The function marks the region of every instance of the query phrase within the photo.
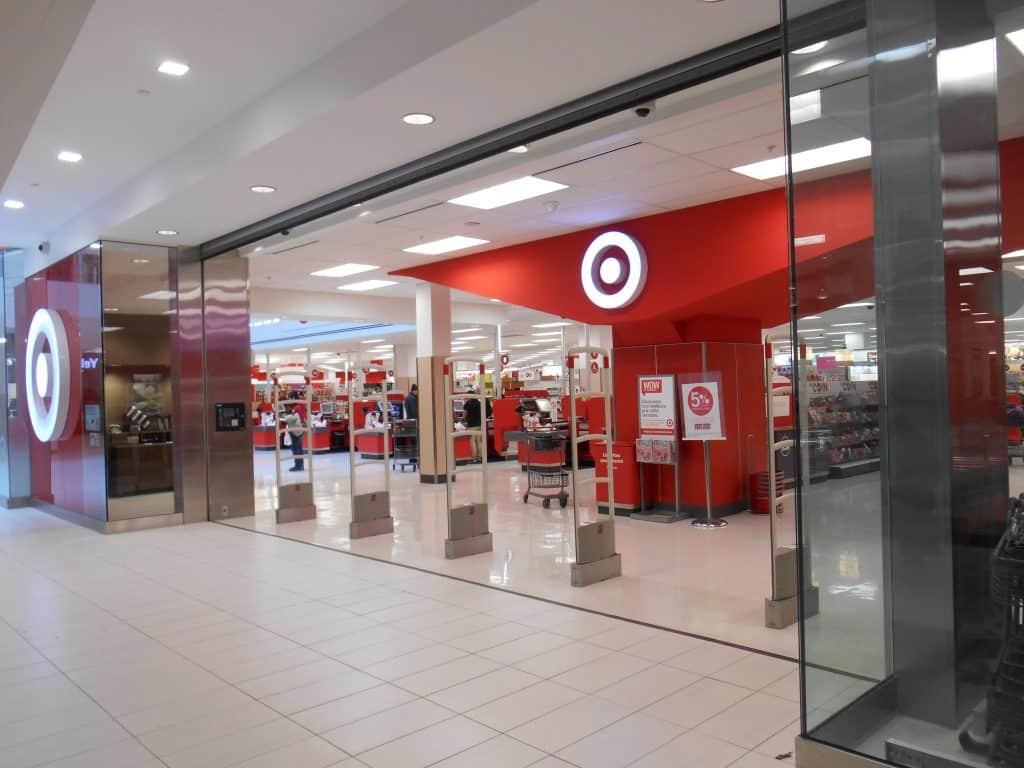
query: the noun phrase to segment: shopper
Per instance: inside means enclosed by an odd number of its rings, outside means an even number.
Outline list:
[[[465,421],[467,429],[482,429],[484,438],[481,442],[486,446],[486,440],[487,434],[484,421],[482,414],[480,400],[476,398],[478,390],[470,388],[466,394],[475,396],[466,398],[464,407],[465,417]],[[479,444],[476,438],[472,438],[473,454],[473,458],[479,458]],[[484,398],[486,405],[486,419],[492,417],[492,409],[490,401]]]
[[[409,393],[404,402],[405,412],[406,419],[417,420],[418,418],[418,388],[417,384],[412,384]]]
[[[303,427],[306,415],[304,403],[297,403],[283,419],[288,429],[291,451],[294,458],[293,466],[288,470],[292,472],[304,471]]]

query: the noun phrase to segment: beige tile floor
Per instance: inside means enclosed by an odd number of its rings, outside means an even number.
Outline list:
[[[454,576],[503,589],[796,658],[797,628],[769,629],[764,626],[764,599],[770,594],[770,548],[767,517],[748,513],[730,516],[727,529],[697,530],[686,520],[668,525],[617,518],[617,544],[623,560],[623,577],[582,589],[569,586],[569,568],[574,557],[571,515],[556,508],[545,511],[535,499],[526,506],[521,500],[528,480],[516,462],[491,463],[489,470],[489,498],[494,552],[454,561],[444,559],[443,542],[446,536],[445,487],[422,485],[414,472],[392,472],[392,511],[396,521],[396,534],[353,541],[347,536],[350,516],[348,453],[335,453],[314,457],[314,493],[319,515],[316,520],[277,525],[274,520],[276,497],[272,453],[255,453],[256,516],[232,519],[234,525]],[[359,489],[370,490],[383,485],[382,471],[373,467],[360,470]],[[480,495],[477,476],[466,475],[458,481],[458,500]],[[794,514],[780,517],[779,544],[795,543]],[[582,502],[585,519],[593,519],[592,489]]]
[[[795,664],[785,660],[642,626],[444,577],[221,525],[201,524],[105,537],[30,509],[0,511],[0,767],[86,768],[318,768],[523,767],[764,768],[788,763],[798,716]]]

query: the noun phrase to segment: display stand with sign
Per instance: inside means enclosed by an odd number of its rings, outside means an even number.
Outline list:
[[[680,499],[680,473],[678,443],[679,432],[676,402],[676,379],[674,375],[651,374],[638,376],[639,437],[636,441],[636,458],[640,471],[640,510],[632,516],[638,519],[655,522],[675,522],[682,519]],[[674,484],[674,507],[672,513],[648,511],[644,501],[643,468],[647,465],[663,466],[668,465],[673,466]]]
[[[569,380],[570,442],[572,464],[573,504],[573,521],[576,559],[571,566],[571,586],[585,586],[622,575],[621,556],[615,550],[615,502],[611,405],[611,394],[613,378],[609,351],[599,347],[574,347],[567,350],[566,362]],[[579,487],[587,482],[606,485],[607,491],[608,519],[581,523],[579,509]],[[579,446],[591,441],[604,442],[605,456],[609,457],[609,469],[605,477],[580,478]],[[591,398],[590,408],[595,406],[595,401],[604,402],[604,432],[593,432],[580,436],[576,411],[577,400]],[[598,391],[585,391],[581,384],[581,374],[587,366],[596,367],[600,383]]]
[[[313,450],[311,360],[307,350],[305,366],[280,367],[272,374],[273,408],[275,419],[275,453],[277,497],[278,501],[275,516],[277,524],[316,518],[316,509],[313,499]],[[304,423],[296,426],[289,426],[282,417],[282,411],[286,404],[294,405],[303,403],[305,411]],[[301,461],[306,478],[294,482],[284,483],[281,463]],[[289,441],[301,439],[305,454],[282,453],[282,445],[286,436]],[[301,398],[290,397],[286,402],[279,399],[283,384],[288,386],[290,395],[296,394],[296,386],[301,386]],[[268,355],[267,370],[271,369]]]
[[[683,417],[683,440],[692,441],[703,441],[705,479],[706,513],[704,517],[695,518],[692,524],[696,527],[704,529],[714,529],[726,527],[728,522],[714,515],[712,497],[710,440],[726,440],[721,407],[721,378],[719,374],[705,372],[694,376],[684,376],[680,386],[680,398]]]
[[[488,459],[486,420],[486,398],[485,394],[458,394],[454,392],[457,363],[471,363],[482,380],[486,365],[481,359],[449,357],[444,360],[444,392],[447,520],[448,524],[448,537],[445,542],[445,558],[451,559],[489,552],[493,550],[493,537],[489,530],[487,465]],[[454,483],[457,474],[481,473],[481,495],[479,501],[456,505]],[[454,404],[456,400],[473,400],[478,400],[481,417],[481,427],[456,431],[454,421]],[[481,458],[479,462],[459,467],[456,460],[455,439],[467,437],[475,446],[474,453]]]
[[[359,402],[375,404],[378,410],[371,421],[369,417],[362,428],[349,430],[349,454],[351,510],[350,539],[394,533],[394,520],[390,513],[390,464],[389,459],[390,429],[389,418],[390,404],[384,393],[377,395],[369,395],[359,398]],[[357,493],[357,467],[379,464],[383,467],[384,479],[383,490]],[[360,435],[380,434],[382,438],[383,454],[381,459],[357,459],[357,440]],[[350,407],[355,408],[358,394],[356,388],[359,377],[349,375],[346,362],[346,375]],[[384,371],[382,366],[371,365],[362,369],[363,376],[368,378],[371,373]],[[355,424],[354,414],[350,412],[350,423]]]

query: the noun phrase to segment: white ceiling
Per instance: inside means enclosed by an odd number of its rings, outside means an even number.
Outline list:
[[[153,242],[156,229],[171,228],[181,234],[169,242],[195,244],[305,200],[589,92],[775,24],[779,15],[774,0],[746,0],[742,15],[735,12],[737,0],[717,4],[656,0],[623,3],[613,0],[433,0],[429,3],[393,0],[296,0],[253,4],[244,0],[183,0],[172,8],[156,0],[97,0],[1,192],[27,202],[22,212],[0,211],[0,224],[16,246],[50,239],[55,254],[65,254],[98,237]],[[185,60],[193,70],[179,81],[159,76],[154,68],[164,57]],[[399,121],[407,111],[428,111],[439,118],[433,126],[416,130]],[[55,153],[64,147],[83,152],[84,160],[74,167],[56,162]],[[247,190],[253,183],[277,186],[277,194],[258,197]]]

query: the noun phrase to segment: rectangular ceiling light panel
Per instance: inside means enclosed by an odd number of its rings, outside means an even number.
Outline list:
[[[378,269],[379,267],[372,265],[353,263],[344,263],[339,265],[309,273],[313,276],[332,278],[342,278]]]
[[[369,280],[365,281],[352,283],[346,285],[338,286],[338,290],[359,291],[369,291],[399,284],[395,281],[379,280]]]
[[[403,252],[427,255],[439,255],[489,243],[490,241],[478,238],[457,235],[408,247]]]
[[[868,157],[871,155],[871,142],[867,139],[862,137],[793,154],[793,173],[799,173],[805,171]],[[786,157],[783,156],[738,167],[732,168],[733,172],[759,180],[766,180],[785,176],[787,165]]]
[[[520,178],[457,197],[447,202],[454,204],[484,210],[490,210],[565,189],[568,185],[531,176],[526,176]]]

